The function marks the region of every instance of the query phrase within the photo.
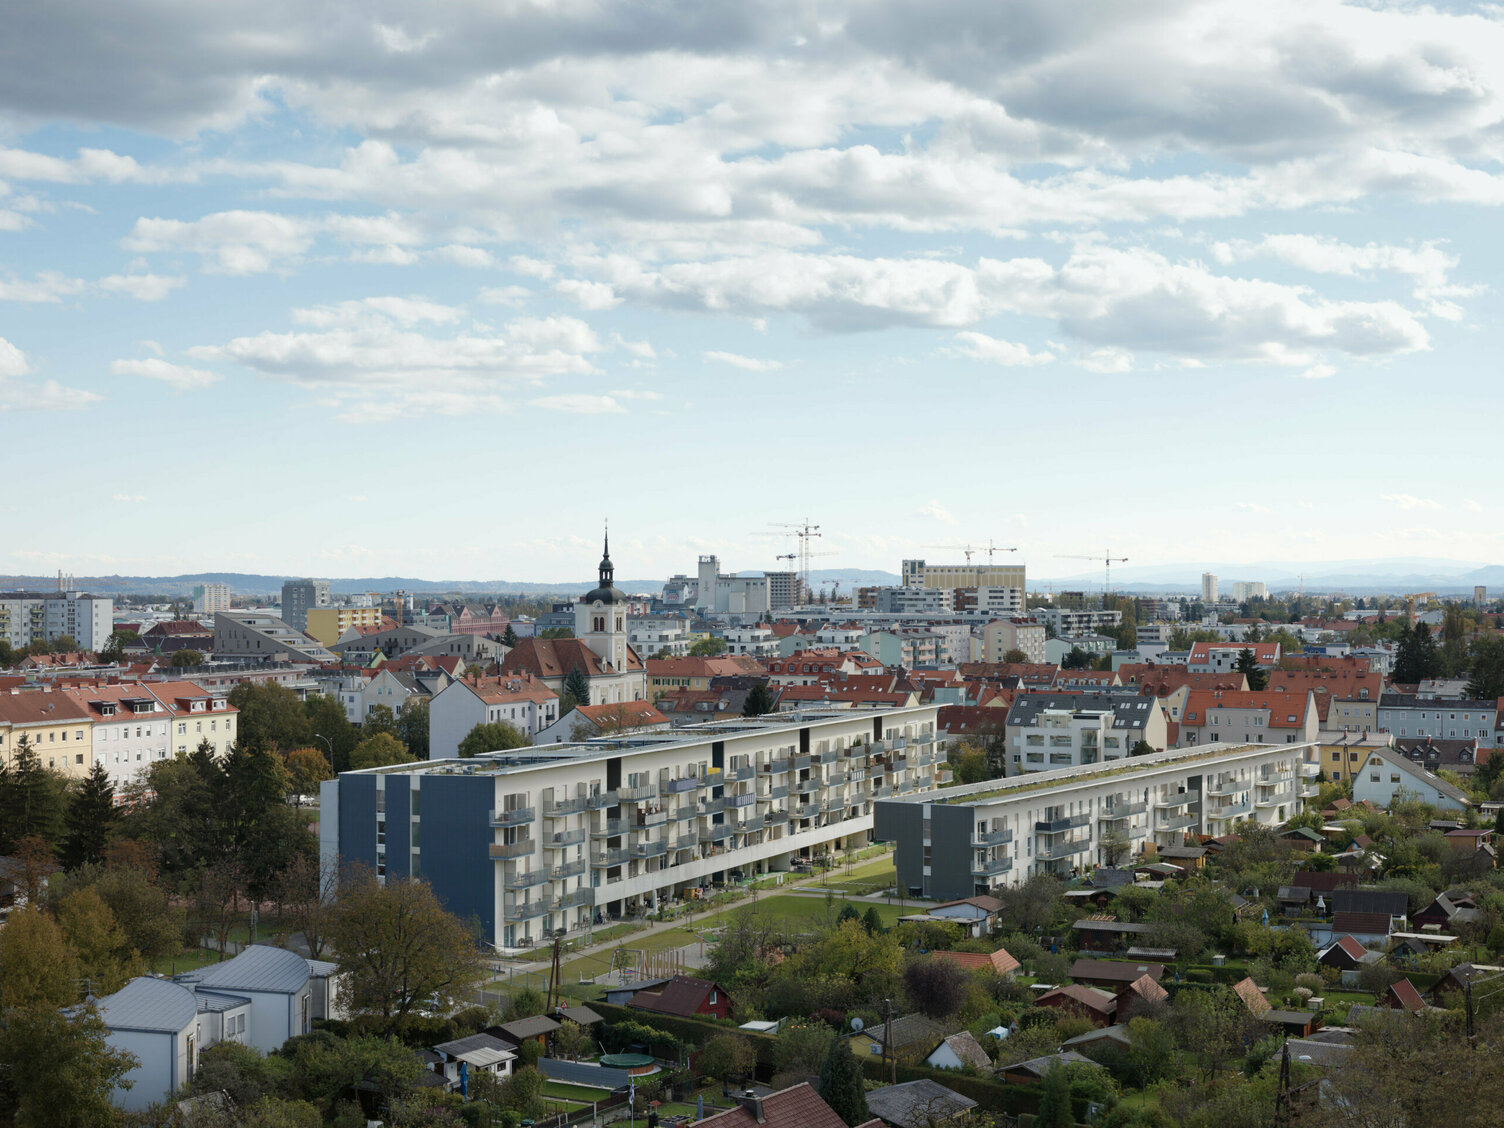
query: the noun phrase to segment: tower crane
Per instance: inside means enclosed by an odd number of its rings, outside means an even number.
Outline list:
[[[759,532],[751,535],[766,536],[792,536],[798,538],[797,552],[799,561],[799,581],[804,592],[809,593],[809,561],[814,540],[823,536],[820,525],[811,523],[806,517],[802,522],[770,522],[771,526],[785,531],[774,533]]]
[[[1104,563],[1104,584],[1102,602],[1102,606],[1105,610],[1105,601],[1110,588],[1110,568],[1112,563],[1119,563],[1126,562],[1128,558],[1124,557],[1111,557],[1110,548],[1104,556],[1069,554],[1056,554],[1056,558],[1084,560]]]
[[[1402,597],[1406,600],[1406,607],[1408,623],[1412,626],[1416,623],[1416,600],[1428,600],[1436,597],[1436,592],[1417,592],[1407,594]]]
[[[996,546],[990,538],[985,545],[960,544],[941,544],[923,545],[922,548],[958,551],[963,553],[966,563],[970,564],[973,555],[980,552],[986,552],[990,563],[997,552],[1015,552],[1019,550],[1015,547]]]

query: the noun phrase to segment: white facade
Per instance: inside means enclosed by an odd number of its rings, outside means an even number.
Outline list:
[[[1209,573],[1203,573],[1201,580],[1201,599],[1203,603],[1216,603],[1218,599],[1218,579],[1217,574]]]
[[[151,695],[143,691],[112,700],[106,699],[90,706],[95,718],[93,726],[93,760],[104,765],[117,791],[154,762],[165,760],[171,754],[173,714]],[[78,693],[79,700],[88,701],[97,694],[86,688]]]
[[[1024,593],[1021,588],[1009,587],[984,586],[977,588],[976,599],[976,609],[979,613],[1008,616],[1023,615],[1026,611]]]
[[[758,659],[778,657],[779,643],[770,629],[763,627],[732,627],[723,631],[721,635],[727,645],[726,653],[730,655],[745,655]]]
[[[229,585],[222,583],[208,583],[200,585],[196,585],[193,590],[195,615],[210,615],[218,612],[231,610],[231,594]]]
[[[520,675],[504,675],[498,678],[486,678],[479,685],[463,680],[452,682],[430,700],[430,760],[456,758],[459,744],[478,724],[508,723],[531,739],[558,719],[558,697],[540,692],[544,687],[541,682],[533,682],[530,690],[523,692],[520,687],[527,684]],[[506,687],[514,684],[520,688],[515,692],[509,691]]]
[[[1363,767],[1352,775],[1353,802],[1367,801],[1382,809],[1388,807],[1402,792],[1405,799],[1416,799],[1441,809],[1461,810],[1470,804],[1461,790],[1390,749],[1370,749]]]
[[[0,592],[0,636],[18,649],[36,642],[50,642],[64,635],[72,637],[80,650],[96,651],[104,647],[113,629],[113,600],[75,592],[54,592],[44,593]]]
[[[687,657],[691,644],[685,620],[675,618],[628,618],[628,642],[641,657],[657,657],[665,652],[667,657]]]
[[[1046,659],[1046,632],[1041,624],[1026,620],[1001,619],[988,623],[984,630],[984,661],[1000,664],[1008,652],[1015,649],[1022,651],[1028,663],[1043,663]]]
[[[1267,599],[1267,590],[1265,582],[1233,582],[1232,587],[1232,597],[1235,602],[1242,602],[1254,599]]]

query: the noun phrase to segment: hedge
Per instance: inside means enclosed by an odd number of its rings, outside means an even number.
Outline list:
[[[687,1045],[701,1046],[711,1038],[719,1034],[730,1034],[745,1039],[755,1052],[759,1075],[770,1077],[773,1065],[774,1036],[742,1030],[717,1020],[662,1015],[606,1002],[592,1002],[587,1004],[609,1022],[629,1021],[654,1026],[674,1035]]]

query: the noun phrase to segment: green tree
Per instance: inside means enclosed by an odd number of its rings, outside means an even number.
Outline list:
[[[362,770],[371,768],[391,766],[409,762],[411,758],[399,739],[389,733],[382,732],[361,740],[351,754],[350,765],[351,770]]]
[[[1444,606],[1440,635],[1441,641],[1439,654],[1443,675],[1450,677],[1457,676],[1466,670],[1468,657],[1468,634],[1473,625],[1461,603],[1453,601]]]
[[[104,901],[124,935],[126,944],[150,962],[176,954],[181,949],[182,915],[172,907],[166,890],[157,884],[146,870],[127,865],[106,867],[95,864],[87,864],[66,874],[54,875],[48,884],[47,897],[49,904],[56,905],[76,890],[91,889]]]
[[[707,636],[696,640],[690,647],[688,653],[691,657],[707,657],[719,655],[727,650],[727,642],[722,638],[711,636]]]
[[[1403,627],[1396,650],[1392,679],[1396,683],[1411,684],[1439,676],[1441,669],[1441,659],[1429,626],[1426,622]]]
[[[10,763],[0,763],[0,855],[13,853],[22,838],[37,837],[53,850],[59,846],[63,834],[66,780],[59,772],[44,767],[28,736],[22,736],[17,741]]]
[[[78,956],[82,975],[86,978],[90,993],[99,996],[111,994],[123,987],[129,979],[145,970],[138,952],[133,949],[124,931],[116,921],[112,912],[93,887],[85,887],[72,892],[57,904],[57,922],[68,944]]]
[[[833,1038],[820,1070],[817,1089],[821,1097],[849,1128],[854,1128],[872,1118],[865,1097],[862,1068],[843,1038]]]
[[[509,622],[503,635],[502,640],[502,644],[510,649],[515,648],[518,644],[518,638],[512,624]]]
[[[1035,1118],[1035,1128],[1075,1128],[1075,1119],[1072,1107],[1070,1081],[1066,1068],[1061,1064],[1057,1064],[1045,1073],[1042,1083],[1038,1112]]]
[[[862,919],[863,926],[868,933],[875,935],[885,931],[881,916],[878,912],[875,905],[869,905]]]
[[[66,831],[61,856],[64,866],[71,869],[86,863],[99,861],[117,814],[114,798],[114,787],[101,759],[96,759],[89,774],[70,790],[65,818]]]
[[[1028,661],[1027,654],[1021,649],[1015,648],[1011,648],[1002,655],[1003,664],[1022,664]]]
[[[729,1032],[713,1035],[705,1044],[698,1060],[698,1070],[702,1076],[713,1078],[725,1083],[751,1076],[756,1064],[756,1052],[746,1038]]]
[[[28,904],[11,912],[5,928],[0,930],[0,1013],[16,1008],[68,1006],[80,998],[80,967],[76,953],[67,942],[56,920],[38,905]]]
[[[591,701],[588,677],[580,666],[576,666],[567,675],[562,686],[565,695],[571,698],[579,705],[589,705]],[[561,716],[565,714],[562,708]]]
[[[1138,739],[1130,750],[1130,756],[1140,756],[1154,753],[1155,749],[1149,742],[1143,739]]]
[[[831,1042],[836,1039],[833,1031],[821,1022],[786,1020],[776,1036],[773,1051],[775,1077],[798,1079],[818,1076],[829,1053]]]
[[[268,682],[259,683],[243,682],[232,689],[227,700],[239,710],[239,744],[263,750],[277,750],[306,746],[312,743],[312,733],[307,713],[297,695],[287,687]]]
[[[367,713],[360,723],[360,735],[364,738],[383,733],[389,734],[400,739],[400,731],[396,716],[391,708],[385,705],[374,705]]]
[[[767,682],[758,680],[750,689],[744,702],[743,715],[749,717],[760,716],[771,712],[776,708],[776,704]]]
[[[315,794],[321,782],[333,778],[331,767],[323,751],[318,748],[306,747],[290,751],[285,758],[284,764],[291,791],[299,795]]]
[[[140,640],[137,632],[126,630],[112,632],[105,645],[98,653],[99,659],[105,663],[112,663],[120,661],[127,647],[139,644]],[[5,654],[0,654],[0,666],[8,665],[9,656]]]
[[[463,738],[458,747],[458,755],[464,759],[488,752],[524,747],[530,744],[528,737],[515,727],[505,722],[488,722],[477,725]]]
[[[361,735],[358,729],[348,721],[344,707],[335,698],[321,694],[313,694],[302,703],[309,731],[308,745],[316,745],[327,752],[332,768],[336,773],[349,770],[349,757]]]
[[[0,1121],[12,1117],[16,1128],[113,1128],[119,1117],[110,1099],[115,1087],[126,1087],[125,1076],[140,1063],[136,1056],[108,1045],[108,1029],[92,1006],[69,1015],[52,1006],[34,1006],[7,1013],[0,1029],[0,1058],[9,1068],[0,1072]]]
[[[175,669],[195,667],[203,665],[205,659],[203,653],[194,649],[186,648],[176,651],[172,656],[170,664]]]
[[[430,701],[426,696],[415,694],[404,701],[398,716],[397,734],[415,759],[428,759],[430,750]]]
[[[1259,691],[1266,689],[1268,684],[1268,673],[1260,667],[1253,651],[1245,646],[1239,653],[1233,667],[1234,671],[1244,674],[1247,679],[1250,690]]]
[[[1466,690],[1467,698],[1495,700],[1504,695],[1504,639],[1495,635],[1484,635],[1474,640],[1469,657],[1470,675]]]
[[[362,869],[342,880],[332,914],[330,937],[341,973],[347,977],[352,1011],[374,1017],[385,1031],[399,1030],[418,1007],[448,1014],[475,989],[488,973],[466,924],[444,911],[426,882],[388,878],[387,885],[378,884],[374,874]]]
[[[579,1059],[590,1053],[593,1047],[593,1042],[587,1029],[578,1023],[566,1020],[554,1035],[554,1051],[556,1055],[572,1060]],[[705,1068],[703,1058],[701,1064],[702,1072]]]

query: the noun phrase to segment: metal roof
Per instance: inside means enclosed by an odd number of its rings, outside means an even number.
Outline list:
[[[98,1010],[105,1023],[113,1030],[130,1030],[178,1033],[195,1022],[198,1009],[198,1001],[193,991],[183,985],[168,980],[142,976],[133,979],[119,991],[97,1002]]]
[[[306,985],[310,976],[308,961],[297,953],[265,945],[252,945],[230,960],[179,977],[182,981],[235,990],[281,993],[294,993]]]
[[[252,1001],[249,997],[208,991],[196,992],[199,1012],[221,1012],[234,1009],[238,1007],[250,1005]]]

